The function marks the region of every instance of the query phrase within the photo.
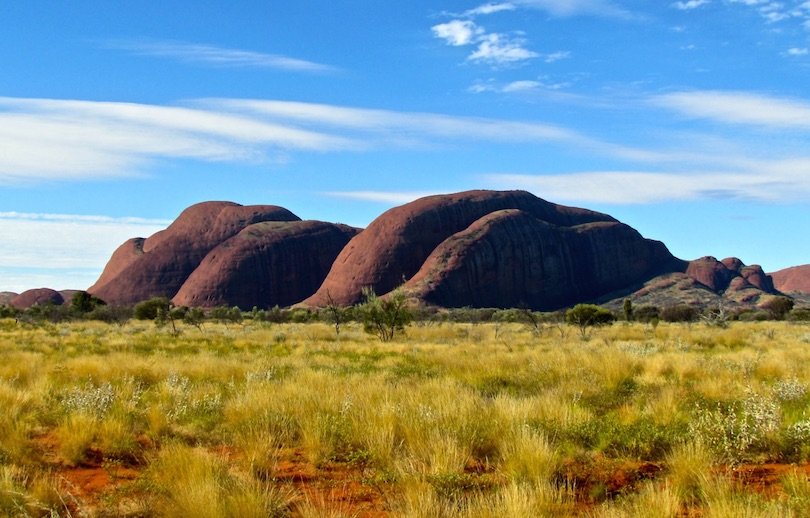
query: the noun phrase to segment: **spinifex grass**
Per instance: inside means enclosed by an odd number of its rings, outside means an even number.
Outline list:
[[[5,513],[125,513],[128,505],[146,516],[182,512],[194,516],[307,515],[314,513],[353,516],[369,510],[397,516],[561,516],[588,513],[601,516],[700,514],[707,516],[799,516],[808,509],[807,461],[810,454],[810,352],[807,327],[782,323],[734,323],[727,329],[661,323],[656,328],[631,323],[593,330],[588,342],[566,329],[533,330],[519,324],[437,324],[413,327],[384,346],[356,325],[343,325],[339,337],[324,324],[206,324],[204,333],[190,327],[175,335],[138,322],[121,327],[89,323],[32,326],[5,321],[0,329],[0,509]],[[796,463],[796,471],[751,483],[734,475],[738,469]]]

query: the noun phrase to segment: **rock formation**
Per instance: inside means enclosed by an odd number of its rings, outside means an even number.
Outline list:
[[[780,291],[786,293],[797,293],[810,294],[810,264],[787,268],[770,274],[773,280],[775,287]]]
[[[332,301],[345,306],[359,302],[367,285],[382,297],[400,284],[413,297],[439,306],[520,307],[549,310],[589,301],[614,302],[630,296],[635,302],[666,306],[670,301],[706,305],[724,301],[734,304],[756,304],[763,295],[777,294],[773,279],[758,266],[746,266],[740,259],[705,257],[689,262],[674,258],[662,243],[643,238],[637,231],[603,213],[553,204],[524,191],[470,191],[423,198],[383,213],[365,230],[317,221],[302,221],[288,210],[275,206],[244,206],[227,202],[206,202],[187,208],[168,228],[148,238],[131,238],[117,249],[90,293],[112,304],[133,304],[154,296],[168,296],[177,305],[204,307],[224,305],[244,308],[294,305],[321,307]],[[785,291],[809,289],[808,266],[776,273],[777,286]]]
[[[770,294],[775,292],[773,281],[762,269],[759,265],[746,266],[740,259],[733,257],[718,261],[715,257],[708,256],[689,262],[685,274],[704,285],[713,291],[719,293],[730,289],[734,291],[738,291],[749,288],[755,288]]]
[[[430,303],[448,307],[527,307],[538,310],[552,310],[595,298],[642,282],[666,269],[676,267],[677,262],[662,243],[643,239],[634,229],[616,221],[601,221],[571,226],[554,225],[517,208],[491,212],[442,242],[427,259],[421,269],[404,287],[410,293]]]
[[[60,305],[64,303],[62,295],[57,291],[47,288],[39,288],[25,291],[10,300],[10,305],[18,309],[27,309],[35,305],[42,305],[50,303],[56,305]]]
[[[211,307],[220,305],[237,306],[244,309],[292,305],[313,294],[321,284],[338,254],[358,230],[351,227],[316,221],[264,222],[250,225],[209,252],[183,285],[173,300],[175,304],[193,307]]]
[[[373,221],[366,230],[351,240],[337,258],[325,281],[316,294],[304,301],[305,305],[322,306],[327,303],[327,293],[339,304],[352,304],[360,301],[363,287],[370,286],[379,294],[386,293],[416,274],[430,254],[446,239],[465,229],[486,215],[504,209],[519,209],[540,220],[557,226],[570,226],[600,221],[615,222],[611,217],[597,212],[553,204],[524,191],[469,191],[455,194],[431,196],[389,210]]]
[[[301,219],[286,209],[275,206],[243,206],[228,202],[205,202],[189,207],[166,229],[155,234],[147,239],[140,238],[130,239],[117,249],[98,280],[88,292],[111,304],[131,304],[156,296],[174,297],[182,285],[210,251],[251,224],[266,221],[297,221]]]
[[[14,292],[7,291],[3,291],[1,292],[0,293],[0,305],[9,305],[12,299],[16,297],[18,294]]]

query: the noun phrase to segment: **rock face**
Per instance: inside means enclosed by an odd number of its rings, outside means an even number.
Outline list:
[[[569,226],[595,222],[616,222],[611,216],[592,211],[552,204],[524,191],[469,191],[460,193],[427,197],[389,210],[373,221],[366,230],[351,240],[337,258],[325,281],[316,294],[304,301],[304,305],[321,306],[327,304],[327,293],[339,304],[354,304],[360,300],[362,289],[367,286],[373,287],[377,294],[385,294],[419,271],[428,257],[444,240],[465,229],[486,215],[504,209],[518,209],[542,221],[559,226]]]
[[[786,293],[797,292],[799,293],[810,294],[810,264],[787,268],[770,274],[773,280],[775,287],[780,291]]]
[[[431,303],[448,307],[527,307],[538,310],[552,310],[596,297],[640,283],[665,269],[675,267],[676,262],[662,243],[645,239],[629,226],[613,221],[600,221],[567,227],[549,223],[519,209],[508,209],[490,213],[442,242],[427,259],[421,269],[404,287],[407,291]]]
[[[211,307],[220,305],[237,306],[244,309],[292,305],[313,294],[322,283],[336,257],[358,230],[351,227],[316,221],[278,222],[259,222],[250,225],[209,252],[183,285],[173,300],[175,304],[193,307]]]
[[[248,226],[262,221],[299,221],[299,218],[286,209],[275,206],[243,206],[228,202],[206,202],[189,207],[166,229],[155,234],[147,239],[139,238],[130,239],[117,249],[98,280],[88,291],[92,294],[111,304],[131,304],[156,296],[173,297],[210,251]]]
[[[0,305],[9,305],[12,299],[16,297],[18,294],[14,292],[5,291],[1,291],[3,292],[0,292]]]
[[[50,303],[56,305],[60,305],[64,303],[62,295],[57,291],[47,288],[39,288],[25,291],[10,300],[10,305],[18,309],[27,309],[35,305],[42,305]]]

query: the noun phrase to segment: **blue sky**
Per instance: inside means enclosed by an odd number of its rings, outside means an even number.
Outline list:
[[[364,226],[388,208],[423,195],[478,188],[527,189],[546,200],[605,211],[665,244],[680,258],[737,256],[768,271],[810,262],[810,6],[809,0],[689,0],[676,2],[635,0],[514,0],[506,2],[385,2],[366,0],[281,2],[277,1],[139,3],[79,0],[72,2],[6,2],[0,5],[0,236],[0,290],[20,291],[31,287],[84,288],[92,284],[115,247],[128,237],[151,235],[191,204],[209,199],[283,205],[302,217]]]

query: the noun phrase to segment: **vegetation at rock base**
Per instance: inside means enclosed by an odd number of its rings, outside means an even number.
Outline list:
[[[725,329],[701,323],[621,323],[589,329],[587,340],[552,316],[536,315],[537,325],[489,311],[489,322],[463,323],[426,319],[407,325],[385,344],[356,322],[342,322],[339,335],[330,320],[279,324],[245,316],[240,324],[205,321],[203,329],[177,318],[176,331],[137,319],[119,327],[98,322],[0,321],[0,516],[161,516],[181,514],[212,516],[805,516],[810,502],[810,326],[792,322],[730,322]],[[290,319],[318,318],[316,313],[298,310]]]

